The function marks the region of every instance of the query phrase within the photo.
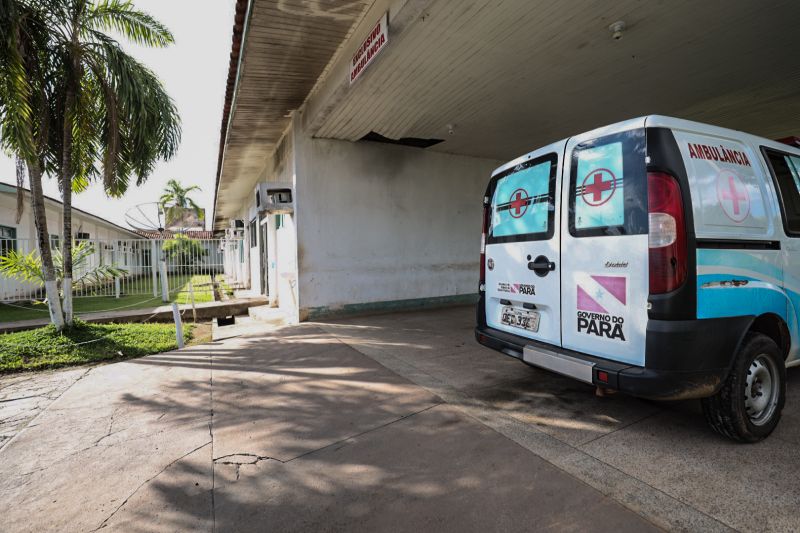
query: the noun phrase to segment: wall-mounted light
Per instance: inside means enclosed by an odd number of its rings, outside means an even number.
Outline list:
[[[626,23],[621,20],[615,22],[609,26],[609,30],[612,34],[612,38],[615,40],[619,40],[623,38],[623,33],[626,29]]]

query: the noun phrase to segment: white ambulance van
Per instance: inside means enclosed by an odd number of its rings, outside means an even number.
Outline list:
[[[737,131],[661,116],[648,116],[608,126],[551,144],[505,164],[494,172],[485,194],[480,289],[476,334],[478,342],[533,365],[595,385],[641,397],[671,400],[701,398],[706,417],[713,430],[735,440],[753,443],[769,435],[778,424],[785,399],[786,368],[800,363],[798,316],[800,305],[800,149],[785,142],[776,142]]]

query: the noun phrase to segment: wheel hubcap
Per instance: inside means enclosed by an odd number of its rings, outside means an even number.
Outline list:
[[[756,425],[762,425],[771,419],[777,405],[779,389],[777,369],[771,359],[765,355],[759,355],[753,361],[748,370],[744,394],[746,411],[752,423]]]

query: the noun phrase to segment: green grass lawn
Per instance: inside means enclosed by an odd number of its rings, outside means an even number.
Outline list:
[[[74,312],[79,316],[85,313],[119,310],[128,310],[155,307],[163,305],[160,295],[155,298],[150,294],[124,295],[119,298],[111,296],[96,296],[78,297],[73,300]],[[175,302],[181,305],[190,303],[189,283],[191,279],[194,289],[194,303],[212,302],[214,298],[209,275],[184,275],[171,277],[169,282],[171,302]],[[43,303],[20,303],[14,302],[10,304],[0,303],[0,322],[36,319],[45,319],[49,318],[47,305]],[[216,276],[219,281],[223,276]]]
[[[108,360],[137,357],[176,349],[177,345],[174,325],[157,323],[135,324],[90,324],[77,320],[72,329],[59,334],[52,325],[33,330],[0,335],[0,373],[4,373],[51,368]],[[184,337],[186,342],[191,341],[195,327],[192,323],[184,325]]]
[[[226,295],[231,298],[234,296],[234,291],[225,280],[223,275],[216,275],[216,279],[222,292]]]

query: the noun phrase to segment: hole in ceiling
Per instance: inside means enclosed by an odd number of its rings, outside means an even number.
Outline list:
[[[443,142],[443,139],[428,139],[412,137],[406,137],[398,139],[392,139],[371,131],[360,139],[362,141],[368,141],[392,144],[422,148],[427,148]]]

